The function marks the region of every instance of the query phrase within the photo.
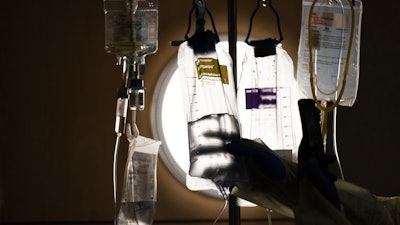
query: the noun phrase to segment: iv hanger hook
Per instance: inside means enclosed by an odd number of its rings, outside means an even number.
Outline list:
[[[219,42],[219,39],[214,20],[211,14],[211,13],[206,6],[205,0],[193,0],[193,4],[192,8],[189,13],[188,21],[188,25],[186,33],[184,37],[186,41],[189,37],[189,35],[191,27],[191,19],[193,11],[197,12],[196,13],[196,32],[200,32],[204,30],[205,21],[204,16],[206,12],[210,18],[214,32],[215,33],[217,38],[217,42]]]
[[[267,5],[266,1],[267,3],[268,1],[268,6],[271,8],[275,15],[277,23],[279,34],[280,36],[278,42],[279,44],[282,40],[283,42],[283,36],[280,23],[279,15],[275,8],[272,5],[272,0],[261,0],[257,0],[257,5],[251,16],[250,21],[250,23],[248,33],[245,40],[246,43],[249,43],[248,39],[249,39],[251,33],[253,22],[254,17],[260,7],[260,2],[262,1],[262,6],[265,8]]]
[[[196,25],[196,32],[198,28],[199,29],[203,30],[204,29],[205,21],[204,17],[206,10],[205,0],[195,0],[194,5],[195,3]]]

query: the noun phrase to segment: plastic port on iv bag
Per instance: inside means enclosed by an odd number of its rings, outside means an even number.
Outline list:
[[[332,102],[339,101],[339,105],[351,107],[354,103],[357,95],[359,78],[359,64],[361,25],[362,7],[362,2],[358,0],[353,1],[355,6],[351,7],[352,1],[333,1],[323,0],[314,2],[313,0],[303,0],[303,8],[302,23],[298,53],[297,83],[301,91],[305,98],[313,98],[320,101]],[[308,36],[312,36],[310,41]],[[309,20],[312,24],[309,26]]]

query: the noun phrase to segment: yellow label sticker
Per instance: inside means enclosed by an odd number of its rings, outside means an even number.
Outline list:
[[[197,71],[198,79],[202,79],[204,77],[220,79],[223,84],[229,84],[228,73],[227,66],[223,65],[219,65],[219,63],[217,59],[211,58],[198,58],[196,61],[196,67]]]

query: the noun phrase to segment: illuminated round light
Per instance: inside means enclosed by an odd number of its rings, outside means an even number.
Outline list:
[[[182,90],[180,79],[177,68],[177,62],[175,58],[169,62],[169,63],[163,71],[157,85],[152,104],[152,128],[155,138],[162,142],[160,154],[161,158],[168,168],[181,183],[185,184],[186,178],[186,174],[189,168],[189,153],[186,117],[183,107]]]

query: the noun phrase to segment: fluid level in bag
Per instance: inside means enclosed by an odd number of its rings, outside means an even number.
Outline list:
[[[123,202],[121,205],[120,210],[118,216],[118,225],[150,225],[153,223],[156,207],[156,202],[154,201],[142,201],[140,202]]]

